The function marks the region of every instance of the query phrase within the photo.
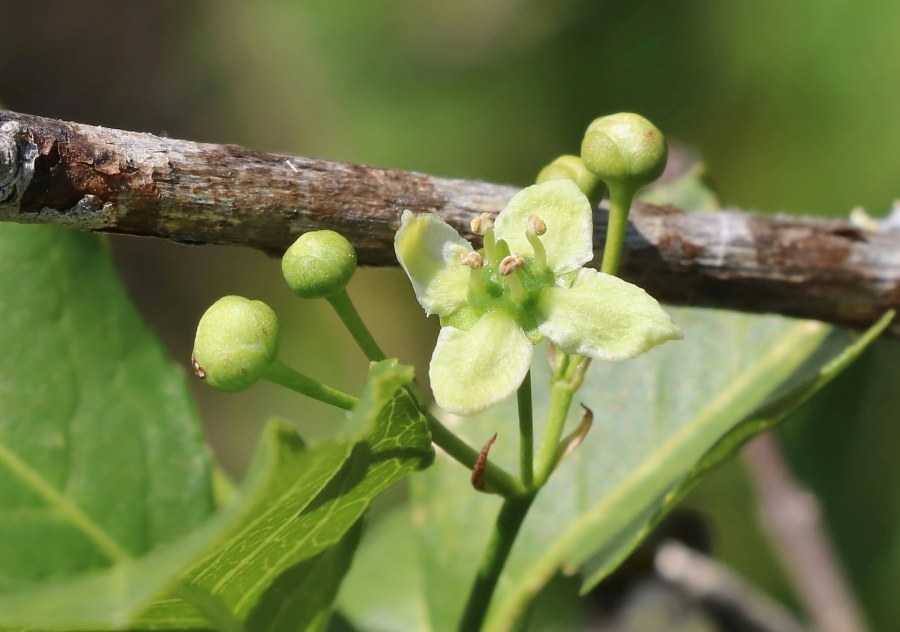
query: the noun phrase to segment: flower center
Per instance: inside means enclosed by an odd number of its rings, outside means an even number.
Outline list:
[[[484,247],[476,253],[469,253],[461,257],[461,263],[470,267],[469,304],[479,315],[494,310],[502,310],[512,315],[527,332],[536,331],[535,308],[541,292],[555,284],[555,276],[546,263],[546,252],[540,238],[547,230],[545,223],[535,215],[529,216],[526,231],[526,237],[532,249],[532,253],[513,253],[505,240],[497,240],[493,226],[493,215],[483,214],[471,222],[472,231],[484,237]]]

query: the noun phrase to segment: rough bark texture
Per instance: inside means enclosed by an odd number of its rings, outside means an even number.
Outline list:
[[[355,245],[362,265],[396,265],[392,243],[402,209],[437,213],[470,239],[469,220],[480,212],[498,212],[517,191],[515,187],[254,151],[231,145],[204,144],[0,111],[0,220],[61,224],[78,229],[160,237],[188,244],[239,244],[279,255],[300,233],[325,227],[340,231]],[[900,234],[865,232],[845,222],[802,218],[760,216],[742,212],[696,213],[672,207],[637,204],[632,212],[620,274],[664,302],[762,312],[773,312],[860,327],[871,323],[888,309],[900,307]],[[595,214],[595,242],[599,259],[606,228],[607,211],[600,207]]]

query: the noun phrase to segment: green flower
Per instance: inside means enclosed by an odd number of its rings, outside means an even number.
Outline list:
[[[630,359],[665,341],[682,338],[682,334],[657,302],[641,289],[618,278],[583,266],[593,258],[591,205],[575,183],[569,180],[554,180],[526,188],[516,195],[495,219],[486,213],[472,222],[473,232],[484,235],[484,248],[478,251],[437,215],[404,212],[395,240],[395,251],[414,288],[418,300],[428,314],[438,314],[442,325],[430,366],[431,385],[438,405],[454,414],[472,415],[504,399],[517,389],[529,369],[534,345],[547,338],[564,352],[604,360]]]

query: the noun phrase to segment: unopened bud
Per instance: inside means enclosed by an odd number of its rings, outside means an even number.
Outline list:
[[[587,168],[580,157],[572,155],[564,155],[557,158],[541,170],[536,180],[538,184],[552,180],[571,179],[577,184],[584,194],[590,196],[596,188],[598,181],[597,176]]]
[[[643,116],[631,113],[619,113],[595,119],[588,128],[582,144],[581,155],[585,165],[611,188],[622,185],[633,192],[659,177],[665,168],[667,157],[667,145],[662,132]]]
[[[294,293],[303,298],[323,298],[331,296],[344,289],[356,270],[357,263],[355,250],[346,238],[331,230],[321,230],[302,234],[286,252],[282,259],[282,271],[285,279]]]
[[[275,312],[265,303],[238,296],[225,296],[217,301],[204,313],[198,324],[192,358],[193,369],[198,377],[217,390],[233,392],[245,389],[260,379],[276,358],[279,336],[279,324]]]

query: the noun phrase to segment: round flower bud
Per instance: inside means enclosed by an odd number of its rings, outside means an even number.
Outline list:
[[[598,182],[598,176],[588,169],[580,157],[572,155],[562,155],[543,168],[538,175],[535,183],[540,184],[551,180],[570,179],[574,181],[585,195],[591,195]]]
[[[286,252],[282,259],[282,271],[285,279],[294,293],[303,298],[324,298],[335,294],[344,289],[356,270],[356,253],[349,241],[336,232],[329,230],[322,230],[302,234]]]
[[[232,392],[244,390],[259,380],[276,358],[279,336],[279,323],[275,313],[266,303],[237,296],[225,296],[214,303],[200,319],[196,333],[192,362],[196,375],[217,390]]]
[[[667,158],[667,146],[663,133],[649,121],[640,115],[631,113],[619,113],[595,119],[588,127],[582,144],[581,155],[586,167],[595,174],[610,187],[617,185],[625,186],[633,192],[658,178],[664,170]]]

